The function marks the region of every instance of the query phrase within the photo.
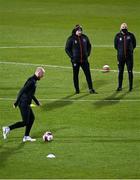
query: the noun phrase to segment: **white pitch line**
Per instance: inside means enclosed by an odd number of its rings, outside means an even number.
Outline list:
[[[4,61],[0,61],[0,64],[7,64],[14,65],[18,65],[22,66],[20,65],[27,66],[41,66],[53,68],[59,68],[66,69],[70,69],[73,67],[64,66],[52,65],[40,64],[26,63],[10,62]]]
[[[63,45],[39,45],[41,46],[35,45],[37,46],[33,45],[28,45],[30,46],[26,45],[22,45],[24,46],[18,45],[14,46],[0,46],[0,49],[13,49],[20,48],[18,49],[23,48],[65,48],[65,46]],[[113,46],[111,45],[95,45],[92,47],[103,48],[113,48]]]
[[[25,45],[21,46],[20,44],[19,46],[17,45],[15,46],[0,46],[0,49],[16,49],[20,48],[18,49],[23,48],[64,48],[64,46],[63,46],[57,45],[59,46],[55,45],[52,46],[50,45],[35,46],[31,45],[32,46]]]
[[[65,48],[65,46],[63,45],[39,45],[41,46],[37,45],[22,45],[24,46],[20,45],[17,45],[13,46],[0,46],[0,49],[16,49],[20,48],[18,49],[23,48]],[[95,48],[114,48],[114,46],[112,45],[91,45]],[[138,45],[137,46],[138,49],[140,46]]]
[[[64,98],[60,99],[54,98],[53,99],[51,98],[48,98],[44,99],[38,99],[41,101],[47,101],[45,102],[50,101],[65,102],[140,102],[140,99],[92,99],[94,100],[88,99],[62,99]],[[15,101],[15,99],[13,98],[0,98],[0,101]]]
[[[52,68],[68,69],[72,69],[72,67],[66,66],[52,65],[40,64],[26,63],[11,62],[5,61],[0,61],[0,64],[7,64],[14,65],[18,65],[22,66],[20,65],[27,66],[36,66],[34,67],[39,66],[40,66]],[[102,69],[92,69],[91,67],[91,71],[101,71],[102,73]],[[140,74],[140,72],[137,71],[133,71],[133,73],[138,74]],[[109,70],[112,72],[118,72],[118,70]],[[125,71],[123,72],[127,73],[127,71]]]

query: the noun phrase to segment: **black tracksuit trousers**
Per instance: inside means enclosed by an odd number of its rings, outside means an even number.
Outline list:
[[[124,69],[125,64],[126,64],[128,73],[129,83],[129,89],[131,90],[133,87],[133,57],[132,56],[122,59],[123,58],[118,58],[118,67],[119,71],[118,76],[118,87],[121,88],[122,88],[123,77]]]
[[[29,136],[30,131],[31,129],[35,118],[32,110],[30,106],[31,105],[25,104],[20,104],[19,107],[21,113],[22,119],[22,121],[17,122],[14,124],[9,126],[10,130],[17,129],[15,128],[20,128],[26,126],[25,132],[25,136]]]
[[[73,71],[73,78],[74,86],[76,91],[79,91],[79,76],[78,78],[79,74],[79,72],[80,66],[84,72],[84,74],[85,74],[88,86],[89,89],[93,89],[92,80],[90,70],[89,63],[88,62],[84,62],[82,63],[72,63]]]

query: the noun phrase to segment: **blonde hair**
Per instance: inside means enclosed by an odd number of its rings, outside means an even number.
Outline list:
[[[122,23],[120,27],[120,30],[124,29],[128,29],[128,27],[126,23]]]

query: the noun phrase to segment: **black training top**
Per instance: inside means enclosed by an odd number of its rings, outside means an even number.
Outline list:
[[[73,33],[67,40],[65,48],[65,50],[68,55],[73,63],[79,62],[82,63],[88,60],[88,56],[90,55],[91,49],[91,45],[89,40],[87,36],[83,34],[81,36],[77,36],[77,35]]]
[[[136,46],[136,39],[133,33],[128,32],[123,34],[124,33],[120,32],[118,33],[117,33],[114,39],[114,46],[117,51],[118,51],[118,55],[121,55],[126,56],[130,54],[131,56],[133,53],[133,51]]]
[[[14,104],[15,106],[20,105],[30,105],[32,100],[33,99],[36,104],[39,105],[39,102],[34,95],[36,90],[36,84],[37,80],[39,80],[36,75],[34,75],[29,78],[27,80],[21,90],[20,90],[18,95],[17,98],[16,102]]]

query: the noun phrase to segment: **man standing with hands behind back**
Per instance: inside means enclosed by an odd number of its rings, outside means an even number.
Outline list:
[[[90,94],[96,93],[94,89],[93,88],[91,75],[90,68],[88,60],[88,58],[91,52],[91,45],[89,40],[87,36],[81,32],[83,31],[81,26],[80,25],[76,25],[72,31],[72,35],[68,38],[66,43],[65,50],[68,56],[70,57],[73,69],[73,80],[75,89],[75,93],[78,94],[80,93],[79,84],[79,72],[80,66],[84,72],[88,84],[89,92]]]
[[[128,32],[128,27],[126,23],[122,23],[120,27],[120,32],[116,34],[114,41],[114,46],[117,51],[118,67],[119,72],[118,75],[118,86],[117,91],[121,91],[122,89],[122,85],[123,79],[124,67],[126,63],[128,73],[129,81],[129,91],[132,91],[133,87],[133,52],[136,47],[136,40],[134,34]]]

